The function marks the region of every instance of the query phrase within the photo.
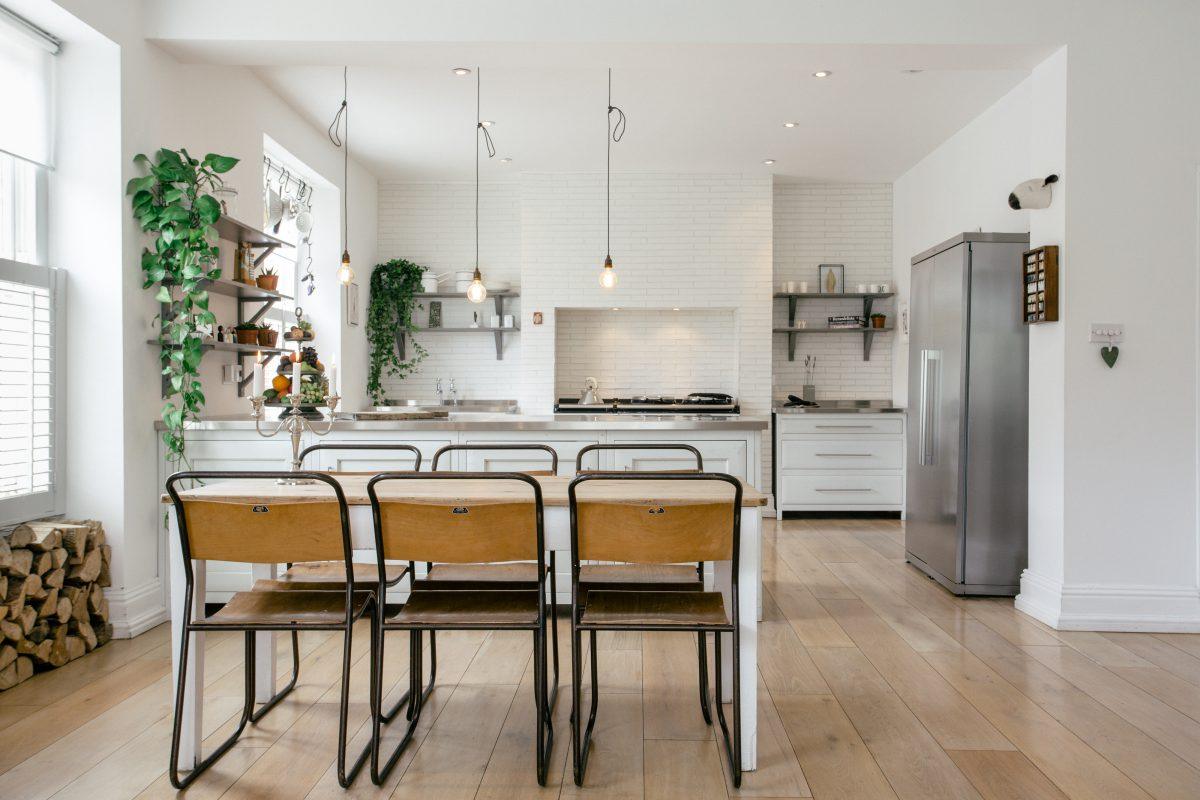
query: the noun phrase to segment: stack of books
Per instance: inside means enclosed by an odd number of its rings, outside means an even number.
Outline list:
[[[862,316],[850,315],[842,316],[831,316],[827,318],[827,324],[829,328],[861,328],[866,326],[867,322],[866,318]]]

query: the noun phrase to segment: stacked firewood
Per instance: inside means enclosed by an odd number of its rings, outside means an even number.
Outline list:
[[[32,676],[35,671],[59,667],[112,639],[108,603],[102,589],[110,585],[111,548],[106,544],[103,526],[97,521],[42,521],[22,524],[7,535],[0,534],[0,690],[11,688]]]

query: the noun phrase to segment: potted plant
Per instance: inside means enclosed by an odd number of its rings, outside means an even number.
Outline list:
[[[878,329],[884,328],[886,323],[886,318],[885,314],[875,313],[870,316],[871,327]]]
[[[256,284],[258,288],[273,292],[277,291],[279,276],[273,267],[265,267],[255,279]]]
[[[239,344],[258,344],[259,332],[259,328],[256,323],[244,322],[236,325],[235,330],[236,339]]]
[[[258,328],[257,335],[257,340],[259,344],[265,347],[275,347],[278,339],[279,332],[268,325],[264,324]]]
[[[422,277],[427,268],[403,259],[394,259],[376,266],[371,274],[366,328],[369,350],[369,361],[367,389],[374,403],[382,404],[384,397],[382,382],[385,375],[399,380],[411,373],[427,354],[418,341],[412,341],[412,358],[406,360],[396,347],[397,333],[411,334],[416,328],[413,311],[421,307],[415,295],[422,290]]]

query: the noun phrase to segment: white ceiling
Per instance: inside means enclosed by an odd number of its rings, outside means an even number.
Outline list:
[[[247,65],[318,129],[326,128],[341,99],[341,63],[350,63],[351,153],[382,179],[468,179],[473,175],[474,77],[455,77],[452,66],[483,67],[482,117],[497,122],[491,130],[499,153],[483,166],[485,180],[504,180],[528,171],[602,171],[605,155],[606,67],[613,66],[613,101],[628,114],[628,133],[613,151],[613,171],[760,173],[798,179],[846,181],[892,181],[1014,86],[1052,49],[1041,45],[810,45],[742,44],[332,43],[238,42],[193,39],[159,43],[185,61]],[[816,79],[810,74],[819,68],[833,71],[830,78]],[[797,128],[784,129],[784,121],[798,121]]]

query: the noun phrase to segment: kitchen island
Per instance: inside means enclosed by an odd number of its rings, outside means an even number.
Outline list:
[[[435,451],[448,444],[544,443],[554,448],[559,456],[558,475],[573,476],[577,451],[590,444],[683,443],[700,450],[706,471],[729,473],[762,490],[761,457],[762,437],[768,426],[766,418],[738,415],[570,414],[552,415],[453,413],[447,418],[389,421],[338,419],[327,436],[304,435],[303,447],[315,444],[410,444],[421,450],[423,470],[430,470]],[[191,468],[198,470],[278,470],[290,467],[291,444],[286,434],[264,439],[248,416],[215,416],[189,424],[187,450]],[[305,461],[306,468],[346,472],[411,470],[415,461],[410,453],[321,450]],[[686,452],[629,449],[586,453],[583,466],[588,469],[657,470],[694,467],[694,459]],[[544,459],[517,452],[458,451],[450,454],[450,470],[515,471],[546,468]],[[206,591],[208,602],[226,602],[234,592],[248,590],[254,581],[246,564],[210,564]],[[559,562],[559,602],[569,602],[569,578],[565,559]],[[160,488],[172,470],[160,445]],[[274,422],[263,422],[263,430],[274,430]],[[162,553],[169,547],[164,527]]]

